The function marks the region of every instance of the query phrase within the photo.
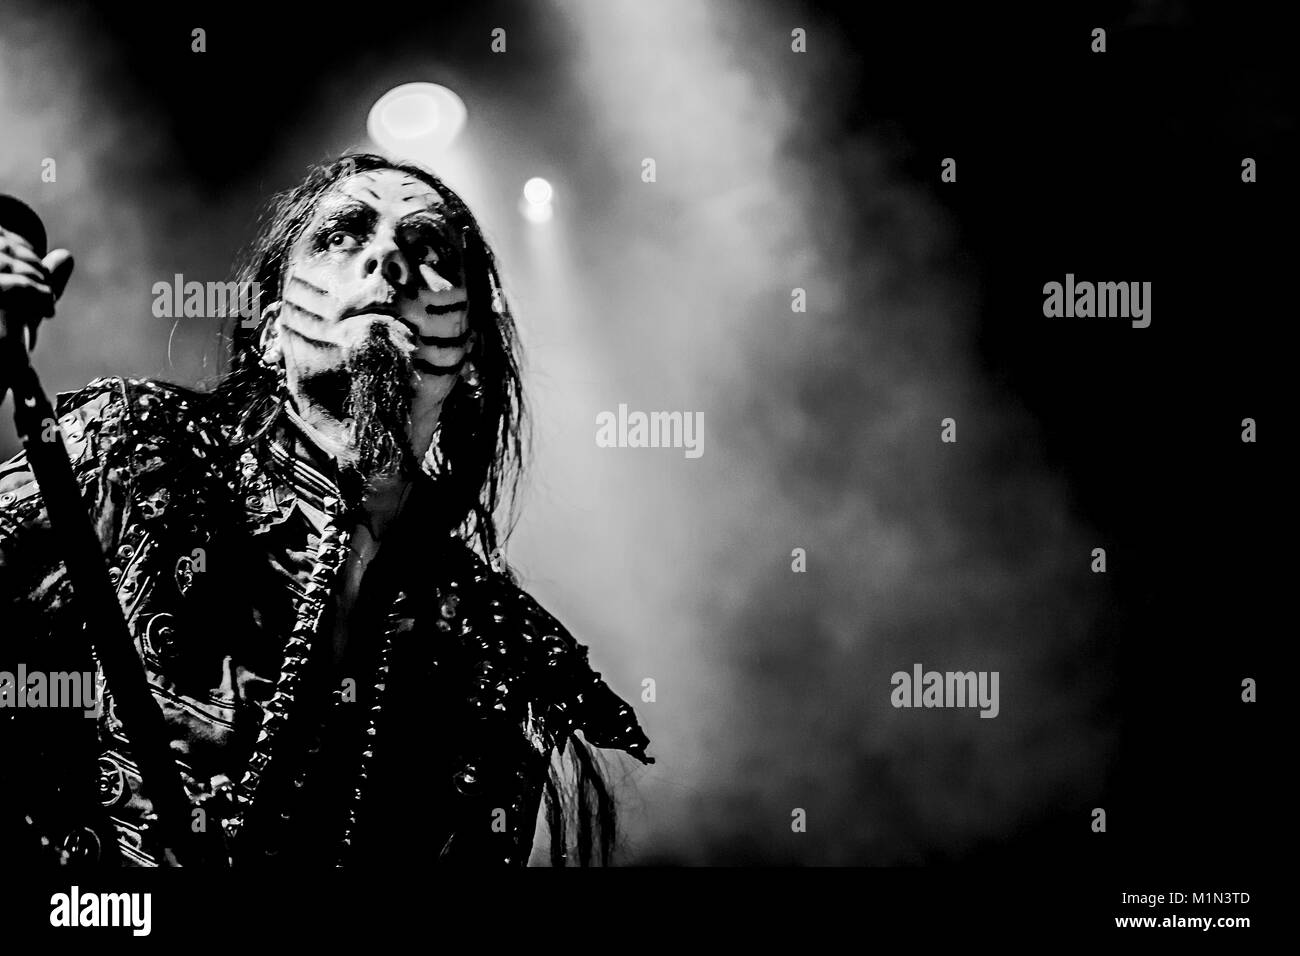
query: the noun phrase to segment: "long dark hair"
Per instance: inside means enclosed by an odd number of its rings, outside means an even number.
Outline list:
[[[482,394],[477,398],[459,381],[441,409],[439,446],[448,467],[439,481],[440,508],[487,560],[500,567],[499,546],[513,528],[529,433],[521,377],[518,337],[493,254],[475,217],[457,194],[430,170],[367,153],[350,153],[311,168],[300,184],[271,198],[257,234],[237,265],[235,281],[258,284],[257,314],[281,298],[286,262],[323,196],[336,184],[357,172],[396,169],[430,186],[445,203],[448,220],[462,237],[469,324],[476,343],[470,357],[479,372]],[[559,741],[545,786],[545,815],[550,835],[550,863],[562,866],[573,861],[567,845],[572,831],[578,864],[609,863],[615,844],[615,807],[597,756],[575,735]],[[261,328],[246,328],[239,322],[229,332],[229,367],[212,390],[219,414],[227,419],[235,445],[256,443],[274,425],[281,404],[276,373],[263,364],[257,347]],[[495,515],[505,510],[505,535],[499,535]]]

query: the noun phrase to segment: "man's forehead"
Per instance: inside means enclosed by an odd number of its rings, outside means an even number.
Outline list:
[[[429,210],[437,218],[446,218],[445,204],[441,196],[427,184],[411,175],[398,170],[375,170],[357,173],[340,181],[322,201],[323,206],[343,203],[350,200],[360,202],[380,213],[387,213],[402,217],[415,212]]]

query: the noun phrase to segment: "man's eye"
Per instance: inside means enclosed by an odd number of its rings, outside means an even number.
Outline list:
[[[330,233],[327,239],[327,247],[331,249],[346,249],[355,248],[357,241],[353,235],[347,232],[339,230]]]
[[[426,243],[414,243],[411,248],[411,252],[414,258],[421,262],[432,266],[437,265],[440,260],[437,252],[433,247]]]

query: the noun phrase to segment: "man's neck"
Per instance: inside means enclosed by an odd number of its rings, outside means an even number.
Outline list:
[[[375,542],[381,540],[394,519],[400,514],[413,487],[410,476],[390,476],[370,479],[361,506],[364,516],[362,520]],[[331,417],[314,414],[310,410],[305,414],[300,413],[290,404],[286,404],[286,410],[306,440],[340,467],[347,467],[354,463],[357,454],[346,437],[347,427]]]
[[[401,513],[412,491],[412,480],[408,477],[396,476],[370,481],[362,507],[372,537],[377,541],[382,540],[391,524]]]
[[[297,426],[305,438],[327,457],[333,460],[341,466],[349,465],[355,461],[356,454],[348,439],[346,425],[331,417],[319,414],[309,407],[301,412],[295,408],[293,402],[285,402],[285,411]]]

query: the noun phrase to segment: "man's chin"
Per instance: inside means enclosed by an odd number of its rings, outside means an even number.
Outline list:
[[[351,354],[348,364],[351,381],[347,410],[353,421],[353,443],[357,453],[356,468],[366,480],[390,478],[411,474],[419,466],[410,450],[407,434],[412,405],[413,373],[409,354],[393,340],[391,329],[395,323],[372,324],[366,339]]]
[[[346,320],[345,327],[346,333],[342,344],[347,351],[352,352],[371,346],[378,340],[383,341],[394,350],[410,357],[416,349],[415,331],[413,324],[382,314],[366,314]]]

